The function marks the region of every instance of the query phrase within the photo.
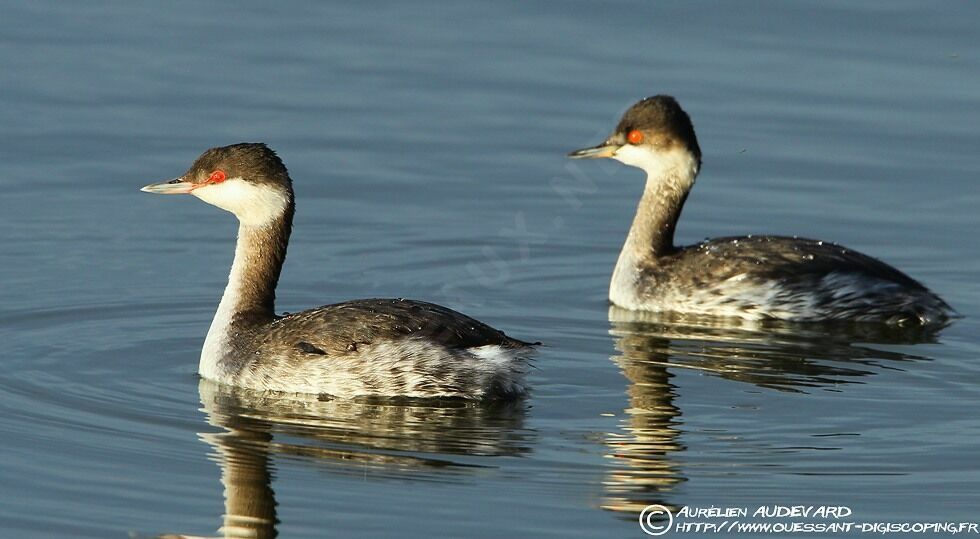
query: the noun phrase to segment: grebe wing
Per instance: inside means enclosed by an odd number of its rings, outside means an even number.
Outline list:
[[[884,281],[919,290],[927,290],[922,284],[895,268],[877,259],[835,243],[796,237],[772,236],[718,237],[683,248],[665,258],[663,266],[672,266],[670,272],[697,275],[706,280],[721,281],[741,275],[760,280],[787,281],[817,279],[832,273],[847,274]]]
[[[503,332],[454,310],[435,304],[422,301],[399,299],[364,299],[338,303],[284,316],[273,323],[265,337],[282,341],[296,340],[295,346],[309,353],[330,355],[356,352],[359,345],[371,345],[379,342],[413,338],[420,339],[452,349],[462,349],[493,345],[509,348],[524,348],[532,344],[506,336]]]

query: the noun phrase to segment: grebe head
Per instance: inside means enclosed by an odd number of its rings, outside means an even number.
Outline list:
[[[291,181],[286,168],[275,152],[262,143],[242,143],[223,147],[212,148],[204,152],[182,176],[169,181],[147,185],[140,190],[146,192],[164,194],[191,194],[206,202],[235,214],[243,224],[257,226],[265,224],[283,215],[291,206],[293,199]]]
[[[568,155],[573,158],[613,158],[625,164],[643,169],[650,175],[682,164],[693,168],[692,173],[696,174],[701,165],[701,153],[690,117],[671,96],[659,95],[643,99],[632,106],[624,113],[613,133],[599,145],[574,151]]]

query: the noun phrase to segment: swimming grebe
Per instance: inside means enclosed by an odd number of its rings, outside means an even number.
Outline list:
[[[239,220],[238,238],[229,280],[200,354],[199,375],[221,383],[253,389],[324,395],[342,398],[369,396],[484,399],[516,397],[525,393],[527,361],[533,346],[458,312],[431,303],[399,299],[364,299],[335,304],[278,317],[274,310],[275,291],[286,253],[295,208],[291,178],[279,157],[263,143],[245,143],[206,150],[182,177],[142,187],[145,192],[165,194],[189,194],[234,214]]]
[[[646,188],[611,279],[609,298],[613,304],[632,310],[666,311],[721,316],[735,316],[754,320],[777,319],[792,321],[844,321],[931,324],[945,322],[953,313],[949,305],[914,279],[876,259],[832,243],[793,237],[767,236],[727,237],[708,240],[696,245],[677,247],[673,243],[676,224],[701,165],[701,153],[691,120],[673,97],[658,95],[641,100],[626,111],[611,136],[597,146],[570,152],[571,158],[611,158],[647,172]]]

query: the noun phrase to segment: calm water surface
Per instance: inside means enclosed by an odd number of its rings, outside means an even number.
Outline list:
[[[980,57],[976,3],[841,2],[731,4],[570,2],[554,7],[493,3],[216,4],[7,2],[0,20],[0,323],[1,537],[37,538],[239,534],[292,537],[644,537],[635,520],[643,506],[846,505],[859,521],[975,521],[980,503],[980,323],[980,241],[977,236]],[[145,196],[138,187],[179,174],[207,147],[257,139],[271,144],[289,165],[299,195],[296,229],[280,289],[280,309],[291,311],[354,297],[405,296],[448,304],[523,338],[546,342],[532,376],[533,397],[515,405],[487,407],[426,403],[290,402],[215,387],[195,376],[198,352],[226,278],[235,227],[234,218],[194,200]],[[839,328],[722,328],[701,322],[638,317],[607,307],[605,289],[643,183],[641,172],[612,164],[568,162],[563,153],[599,141],[630,102],[655,92],[676,94],[697,125],[706,163],[678,232],[683,243],[718,234],[781,233],[835,240],[896,264],[947,298],[965,317],[939,333],[894,332]]]

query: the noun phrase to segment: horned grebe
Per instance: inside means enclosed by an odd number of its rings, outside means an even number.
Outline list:
[[[695,245],[678,247],[673,244],[675,226],[701,166],[701,153],[690,118],[673,97],[660,95],[641,100],[626,111],[611,136],[599,145],[569,153],[571,158],[611,158],[643,170],[648,174],[644,193],[611,279],[609,298],[616,305],[633,310],[666,311],[755,319],[779,319],[791,321],[842,321],[931,324],[942,323],[955,313],[949,305],[914,279],[878,260],[833,243],[793,237],[767,236],[727,237],[708,240]]]
[[[448,308],[426,302],[398,299],[370,299],[350,301],[277,317],[274,310],[275,290],[286,253],[295,208],[291,178],[279,157],[263,143],[245,143],[206,150],[182,177],[142,187],[145,192],[165,194],[189,194],[234,214],[239,220],[238,238],[229,280],[206,338],[198,367],[201,376],[221,383],[253,389],[325,395],[341,398],[368,396],[485,399],[516,397],[526,393],[525,376],[533,345],[507,336],[502,332]]]

